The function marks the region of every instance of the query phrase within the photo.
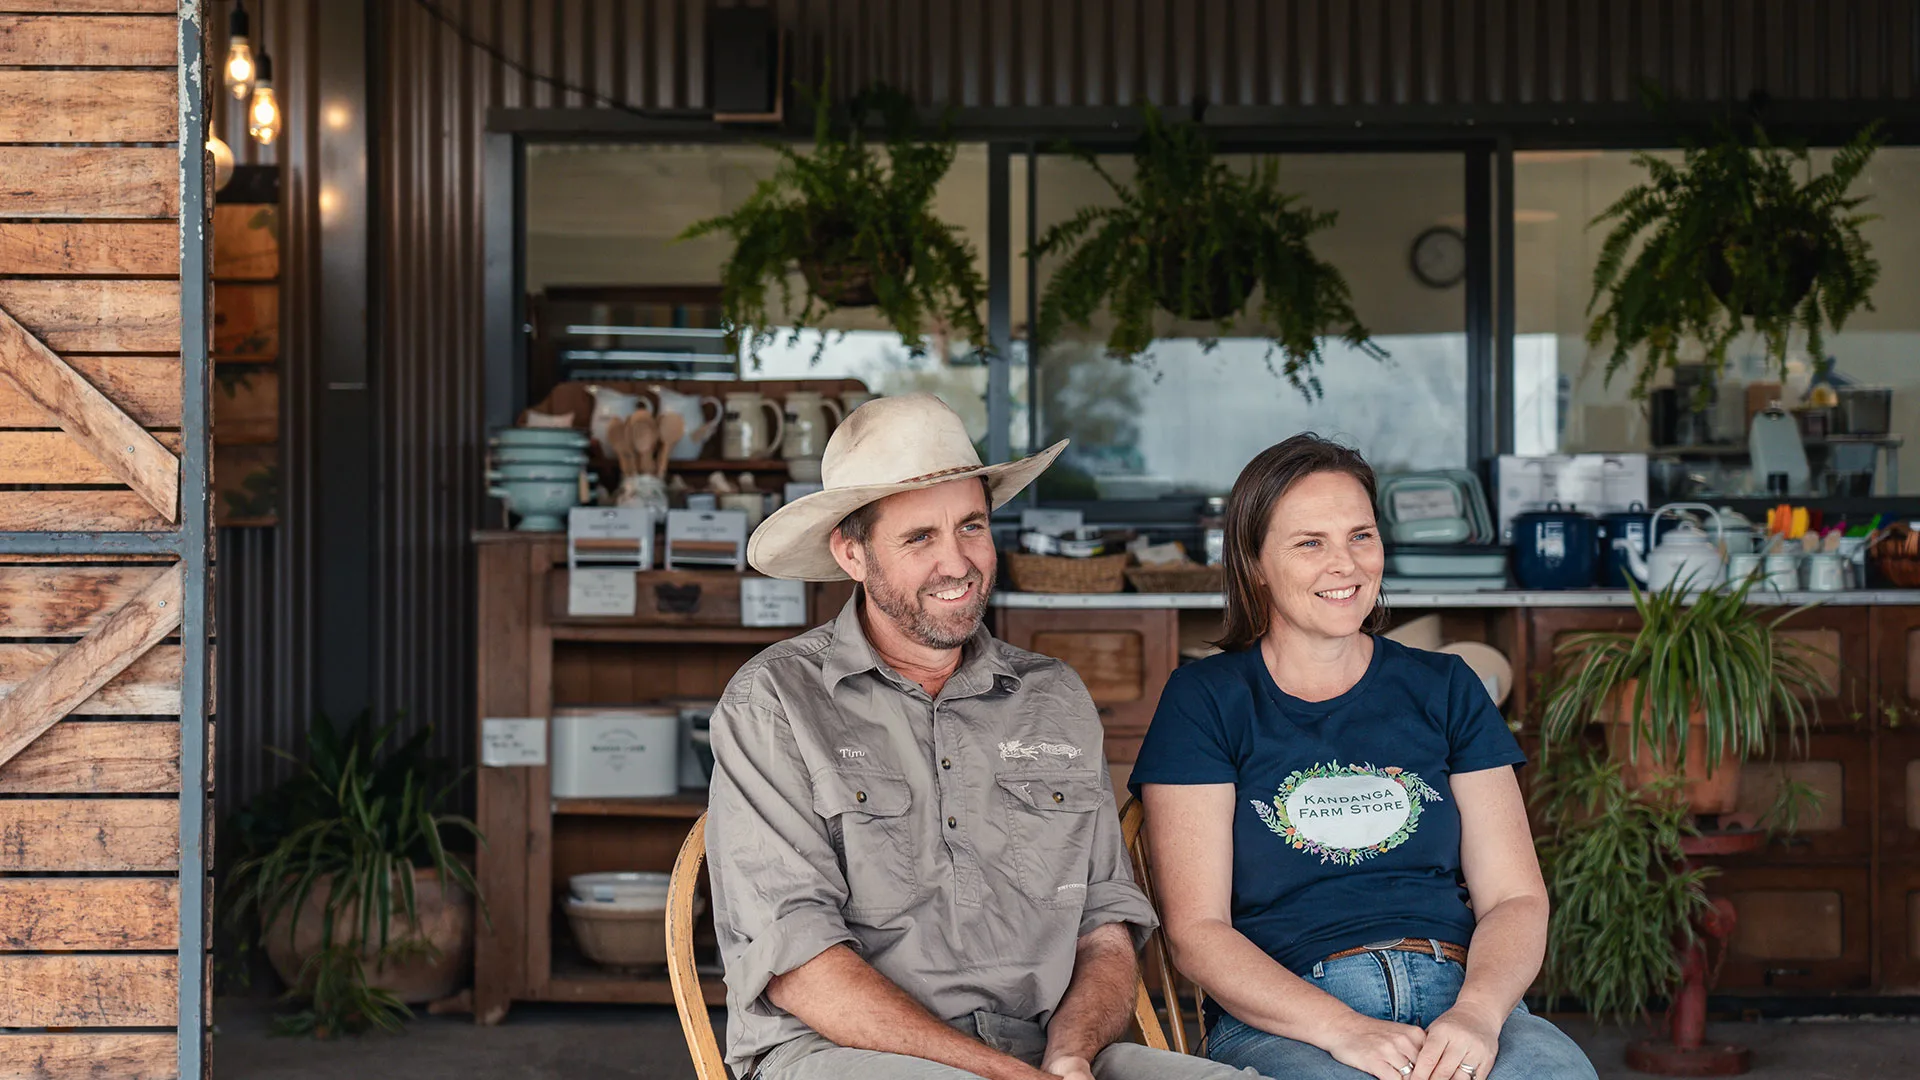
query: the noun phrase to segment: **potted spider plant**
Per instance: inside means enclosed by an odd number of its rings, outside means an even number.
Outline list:
[[[1726,130],[1710,145],[1687,147],[1679,164],[1643,152],[1633,158],[1647,175],[1589,224],[1611,223],[1594,270],[1587,341],[1596,348],[1611,340],[1604,376],[1608,382],[1638,354],[1632,393],[1643,399],[1662,369],[1679,365],[1682,349],[1702,348],[1711,384],[1725,367],[1728,347],[1750,328],[1761,337],[1768,360],[1784,374],[1790,332],[1804,330],[1809,355],[1824,356],[1824,333],[1839,330],[1854,311],[1867,307],[1881,270],[1859,228],[1875,216],[1858,212],[1868,196],[1850,194],[1881,141],[1879,124],[1869,126],[1836,152],[1826,173],[1816,173],[1806,148],[1777,146],[1757,123],[1746,141]]]
[[[460,781],[425,753],[431,728],[395,745],[393,722],[377,727],[366,713],[342,732],[320,716],[308,728],[306,759],[293,777],[256,799],[234,822],[243,853],[223,888],[229,920],[256,937],[293,1000],[306,999],[307,1007],[276,1019],[277,1031],[321,1037],[370,1029],[397,1030],[413,1006],[449,996],[464,985],[470,966],[474,910],[480,894],[466,861],[448,850],[450,838],[482,839],[471,820],[442,811]]]
[[[1608,753],[1635,789],[1668,775],[1682,780],[1678,791],[1693,813],[1725,813],[1738,803],[1740,764],[1769,753],[1777,727],[1785,730],[1790,745],[1797,746],[1808,727],[1807,701],[1825,687],[1811,646],[1780,633],[1779,625],[1808,609],[1804,606],[1766,617],[1747,605],[1756,578],[1750,577],[1722,591],[1688,592],[1689,580],[1677,580],[1658,590],[1644,591],[1628,582],[1641,627],[1631,631],[1593,631],[1570,635],[1556,647],[1555,671],[1541,720],[1543,756],[1579,744],[1594,721],[1605,723]]]
[[[1312,402],[1322,394],[1317,371],[1325,359],[1321,339],[1333,335],[1377,359],[1387,355],[1371,339],[1355,311],[1344,275],[1312,252],[1310,237],[1336,224],[1337,212],[1314,210],[1280,187],[1277,161],[1270,158],[1241,173],[1218,159],[1198,123],[1167,124],[1156,109],[1147,106],[1130,183],[1115,178],[1091,152],[1074,152],[1114,191],[1117,206],[1090,206],[1047,230],[1028,257],[1062,257],[1049,279],[1038,312],[1036,339],[1053,342],[1068,323],[1086,329],[1103,307],[1114,320],[1106,344],[1109,355],[1135,360],[1154,342],[1157,311],[1185,321],[1212,322],[1215,335],[1203,340],[1210,349],[1246,311],[1258,288],[1255,321],[1272,329],[1266,362]]]
[[[817,95],[801,88],[814,110],[813,145],[805,150],[783,143],[767,144],[780,156],[776,171],[736,210],[689,225],[680,240],[726,232],[735,244],[721,271],[723,319],[728,330],[744,335],[755,364],[784,324],[793,343],[838,307],[873,307],[915,355],[923,354],[929,324],[982,348],[987,338],[980,316],[987,290],[975,251],[957,228],[940,220],[931,209],[936,190],[954,162],[958,145],[944,127],[934,137],[921,137],[911,103],[897,92],[879,87],[856,97],[844,113],[832,109],[824,87]],[[868,142],[869,117],[884,121],[884,155]],[[816,362],[826,346],[823,334],[813,355]],[[796,306],[795,278],[804,297]]]

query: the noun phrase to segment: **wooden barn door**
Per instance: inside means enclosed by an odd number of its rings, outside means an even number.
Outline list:
[[[0,1077],[200,1078],[206,1071],[208,797],[211,724],[208,295],[204,2],[192,0],[0,0]]]

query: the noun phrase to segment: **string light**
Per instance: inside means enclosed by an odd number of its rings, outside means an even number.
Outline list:
[[[249,99],[255,79],[255,64],[249,42],[249,21],[242,0],[236,0],[229,22],[230,41],[225,64],[225,79],[227,88],[236,100],[244,102]]]

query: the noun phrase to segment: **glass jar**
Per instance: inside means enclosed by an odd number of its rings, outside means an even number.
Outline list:
[[[1206,566],[1222,565],[1224,559],[1224,522],[1227,499],[1222,496],[1215,496],[1205,499],[1198,522],[1203,536],[1203,546]]]

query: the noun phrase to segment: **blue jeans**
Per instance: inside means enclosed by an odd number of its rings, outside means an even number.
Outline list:
[[[1381,950],[1314,965],[1307,980],[1367,1017],[1425,1028],[1454,1004],[1465,978],[1462,967],[1437,955]],[[1340,1063],[1318,1046],[1264,1032],[1223,1014],[1209,1032],[1206,1051],[1213,1060],[1284,1080],[1364,1080],[1369,1075]],[[1522,1003],[1508,1017],[1499,1036],[1499,1050],[1490,1074],[1483,1073],[1479,1080],[1598,1080],[1594,1068],[1577,1045],[1550,1022],[1532,1015]]]

